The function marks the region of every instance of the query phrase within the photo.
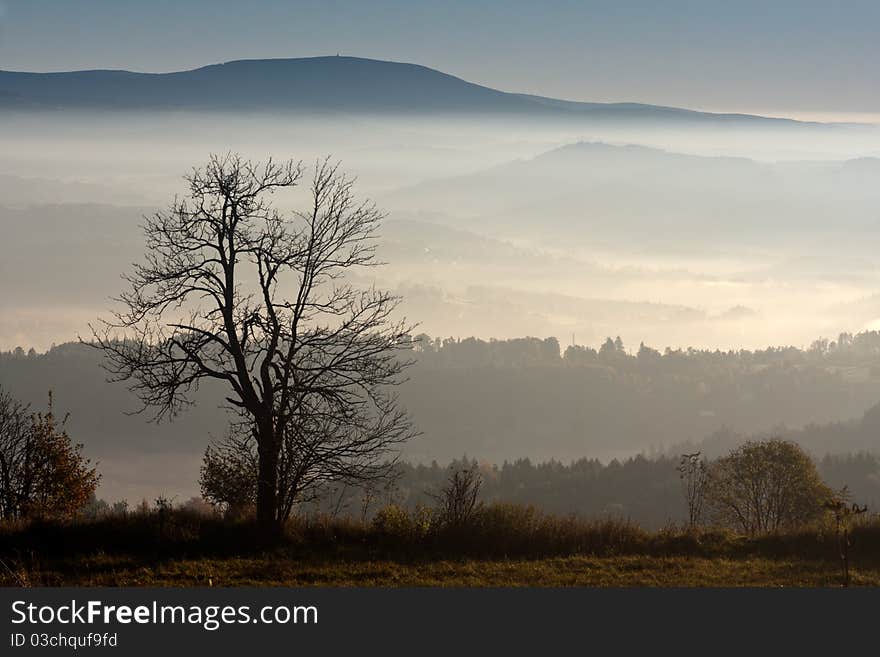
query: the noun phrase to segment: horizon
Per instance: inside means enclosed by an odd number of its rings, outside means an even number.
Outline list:
[[[819,2],[730,3],[676,1],[659,6],[642,0],[623,7],[592,3],[552,3],[539,9],[526,2],[478,7],[455,1],[442,10],[425,3],[382,2],[367,7],[345,0],[330,7],[307,1],[262,0],[245,6],[230,0],[209,3],[215,20],[204,23],[203,1],[162,6],[159,11],[130,0],[116,2],[112,11],[97,0],[76,2],[4,0],[0,5],[0,57],[5,69],[37,72],[104,68],[158,72],[193,68],[225,60],[301,57],[324,51],[381,60],[418,63],[491,88],[584,102],[636,102],[704,110],[791,116],[876,117],[880,109],[876,67],[869,65],[880,57],[880,47],[870,27],[880,22],[880,8],[873,2],[853,0],[835,8]],[[241,23],[260,38],[242,37]],[[66,29],[71,23],[80,26],[76,34]]]
[[[792,350],[807,352],[820,342],[835,342],[841,336],[871,336],[880,335],[880,328],[867,327],[854,331],[842,329],[836,334],[818,335],[811,342],[802,344],[786,343],[768,344],[764,346],[748,347],[695,347],[685,344],[653,344],[643,341],[636,345],[625,343],[622,352],[629,357],[635,357],[641,346],[658,351],[662,355],[666,355],[667,351],[673,353],[687,353],[691,351],[696,354],[738,354]],[[523,335],[506,338],[461,334],[463,335],[427,335],[433,339],[450,339],[459,343],[473,341],[489,344],[496,342],[513,342],[519,340],[555,340],[559,343],[560,358],[568,347],[598,350],[607,341],[619,336],[609,335],[589,343],[565,340],[566,336],[550,335]],[[30,344],[0,345],[0,354],[13,354],[20,349],[26,357],[32,349],[36,356],[44,356],[56,349],[67,347],[94,344],[88,340],[80,341],[81,336],[74,336],[69,339],[38,348]],[[413,331],[413,337],[420,335],[422,331]]]
[[[190,67],[155,70],[105,67],[41,70],[29,70],[0,68],[0,73],[60,75],[78,73],[128,73],[144,75],[164,75],[191,72],[211,67],[239,63],[254,63],[278,61],[295,61],[339,58],[415,66],[450,76],[459,80],[512,95],[529,95],[569,102],[590,103],[606,105],[642,105],[722,115],[740,115],[776,119],[784,119],[808,123],[865,125],[880,125],[880,110],[872,112],[856,111],[789,110],[777,108],[746,110],[733,110],[720,106],[661,105],[636,98],[623,98],[615,100],[595,100],[591,98],[575,98],[569,95],[549,97],[528,89],[503,89],[490,83],[478,83],[456,73],[414,61],[376,58],[350,54],[330,54],[246,58],[207,62]]]

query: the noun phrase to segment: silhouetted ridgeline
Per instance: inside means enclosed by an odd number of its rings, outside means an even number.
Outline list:
[[[508,93],[478,85],[421,65],[344,56],[240,60],[169,73],[142,73],[120,70],[92,70],[51,73],[0,71],[0,110],[100,108],[106,110],[154,109],[307,111],[312,112],[431,112],[498,113],[543,117],[685,122],[798,126],[796,121],[739,114],[718,114],[636,103],[601,103],[575,102],[524,94]]]

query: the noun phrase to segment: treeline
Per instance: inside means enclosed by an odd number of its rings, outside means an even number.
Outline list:
[[[564,516],[573,514],[588,519],[606,517],[632,521],[646,528],[657,529],[670,525],[680,526],[688,520],[688,515],[679,472],[680,455],[641,455],[603,463],[597,459],[585,458],[566,463],[553,460],[542,462],[520,459],[496,465],[463,457],[444,465],[399,463],[398,478],[386,488],[369,492],[352,489],[337,489],[324,495],[320,503],[307,508],[307,513],[319,512],[337,515],[369,518],[384,506],[394,504],[411,511],[419,507],[433,507],[453,473],[476,469],[481,477],[480,500],[486,503],[509,503],[536,507],[543,512]],[[880,456],[866,453],[845,455],[826,455],[816,462],[819,475],[830,488],[837,491],[847,487],[853,499],[875,511],[880,510]]]
[[[580,346],[561,348],[556,338],[526,338],[510,340],[438,339],[423,335],[416,338],[417,365],[412,374],[413,384],[403,396],[428,435],[442,440],[441,458],[450,459],[467,451],[498,462],[513,456],[573,459],[587,453],[608,458],[690,442],[698,443],[722,429],[745,435],[763,431],[785,433],[810,425],[825,425],[859,418],[880,400],[880,333],[873,331],[854,335],[843,333],[834,341],[818,340],[808,349],[789,347],[733,351],[681,349],[659,351],[644,345],[629,351],[619,338],[609,338],[597,349]],[[826,436],[821,430],[803,435],[805,448],[815,453],[846,453],[876,449],[876,439],[857,432],[831,430]],[[424,453],[435,455],[426,444]]]
[[[422,436],[407,443],[403,457],[412,462],[447,462],[469,453],[494,464],[526,457],[534,462],[571,461],[590,454],[606,462],[639,453],[662,453],[674,456],[687,444],[718,455],[746,438],[760,433],[791,438],[814,454],[843,454],[878,450],[880,410],[871,410],[880,400],[880,333],[868,332],[817,343],[810,349],[778,348],[755,351],[650,350],[646,347],[632,352],[614,338],[595,351],[575,346],[562,350],[555,339],[463,340],[421,338],[414,343],[416,363],[399,393]],[[122,385],[108,385],[97,350],[70,342],[40,354],[24,351],[0,353],[0,384],[24,402],[40,407],[51,389],[64,410],[71,413],[70,427],[91,457],[108,462],[148,456],[168,472],[186,459],[196,464],[207,444],[225,432],[228,417],[219,410],[223,392],[208,383],[199,390],[196,406],[170,423],[158,426],[124,412],[138,409],[138,403]],[[139,477],[150,477],[149,468],[142,468]],[[195,481],[196,471],[184,475]]]
[[[523,367],[539,365],[603,365],[629,372],[695,374],[700,372],[709,373],[722,369],[738,370],[779,366],[874,366],[880,369],[880,331],[866,331],[856,334],[841,332],[836,340],[818,339],[807,349],[790,346],[751,350],[673,349],[667,346],[662,352],[643,343],[634,349],[628,349],[619,336],[615,338],[609,337],[597,348],[573,344],[562,348],[557,338],[551,337],[544,339],[529,337],[504,340],[484,340],[472,337],[463,339],[432,337],[423,333],[414,338],[414,348],[421,362],[432,366],[453,367]]]
[[[778,365],[816,365],[859,366],[880,365],[880,330],[855,333],[841,332],[836,340],[824,338],[816,339],[807,350],[792,346],[781,346],[755,350],[742,349],[732,350],[683,348],[658,350],[642,343],[636,348],[628,348],[619,337],[609,337],[597,348],[574,344],[562,348],[557,337],[540,338],[530,337],[507,339],[443,338],[422,333],[413,337],[413,349],[421,363],[434,366],[499,367],[517,367],[560,364],[573,365],[600,364],[636,367],[652,364],[675,371],[682,363],[690,363],[689,371],[713,367],[764,367]],[[42,356],[35,349],[19,346],[11,350],[0,351],[0,363]],[[74,343],[67,343],[60,346],[53,345],[48,353],[68,348]]]

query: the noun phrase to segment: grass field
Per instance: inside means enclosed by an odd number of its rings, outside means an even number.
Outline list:
[[[619,520],[586,521],[545,516],[521,507],[505,507],[488,514],[480,524],[444,532],[426,532],[400,518],[391,523],[367,524],[349,520],[309,520],[291,525],[283,538],[270,545],[256,545],[253,525],[175,512],[66,523],[34,523],[0,528],[0,586],[591,586],[834,587],[842,584],[836,537],[828,527],[815,527],[798,532],[747,538],[720,531],[690,532],[675,530],[649,532]],[[850,583],[854,586],[880,586],[880,525],[875,521],[855,529]]]
[[[0,577],[2,585],[57,586],[364,586],[527,586],[550,587],[562,586],[761,587],[827,587],[841,585],[836,563],[801,559],[622,556],[618,557],[573,556],[538,559],[473,559],[406,561],[398,560],[322,561],[271,555],[256,557],[149,560],[99,554],[81,558],[55,561],[32,573],[22,581],[11,577]],[[852,572],[852,585],[880,586],[880,566]]]

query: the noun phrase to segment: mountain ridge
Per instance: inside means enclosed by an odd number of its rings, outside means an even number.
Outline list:
[[[162,73],[137,72],[115,69],[103,69],[42,73],[0,70],[0,109],[118,109],[281,110],[335,112],[465,112],[569,118],[664,120],[806,125],[800,121],[743,114],[716,113],[639,103],[596,103],[573,101],[496,90],[423,65],[345,56],[324,56],[320,57],[234,60],[187,70]]]

